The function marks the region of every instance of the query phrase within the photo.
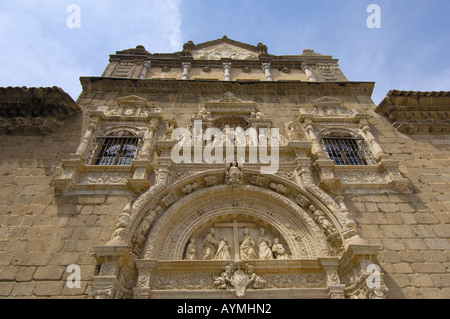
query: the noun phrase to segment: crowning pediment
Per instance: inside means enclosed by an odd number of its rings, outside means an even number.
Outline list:
[[[190,50],[194,60],[220,60],[223,58],[235,60],[258,60],[260,53],[267,53],[267,47],[261,44],[255,46],[232,40],[224,36],[223,38],[195,45],[191,45]]]
[[[258,60],[258,53],[250,51],[234,46],[225,43],[193,51],[192,53],[194,60],[220,60],[223,58],[228,58],[234,60]]]

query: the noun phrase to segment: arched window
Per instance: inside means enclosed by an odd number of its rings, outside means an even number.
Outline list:
[[[122,166],[131,165],[132,160],[134,159],[137,153],[141,138],[130,134],[118,134],[122,136],[115,136],[97,137],[96,142],[96,151],[91,161],[92,165],[104,165],[102,166],[118,165]]]
[[[335,165],[369,165],[373,164],[373,158],[365,143],[364,139],[355,137],[348,133],[338,132],[334,132],[327,135],[321,139],[324,150],[326,151],[330,159],[333,160]]]

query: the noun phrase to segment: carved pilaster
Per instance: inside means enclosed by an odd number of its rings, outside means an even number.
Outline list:
[[[362,119],[360,127],[361,131],[365,134],[366,138],[366,139],[372,150],[373,155],[374,155],[377,160],[388,157],[388,155],[384,153],[380,145],[372,133],[370,129],[370,125],[366,119]]]
[[[150,284],[151,280],[151,273],[156,266],[157,262],[156,260],[139,260],[136,262],[138,270],[138,275],[137,286],[133,290],[133,294],[135,299],[149,299],[151,296],[151,288]]]
[[[75,154],[72,156],[77,157],[81,159],[84,159],[86,155],[86,152],[94,134],[98,126],[98,121],[92,120],[94,121],[91,121],[79,146]]]
[[[345,291],[345,297],[351,299],[385,299],[387,298],[386,294],[388,290],[384,282],[384,276],[380,267],[376,261],[376,257],[381,247],[376,245],[360,244],[349,244],[348,248],[342,256],[340,262],[340,264],[346,286]]]
[[[315,133],[313,123],[311,119],[306,119],[305,122],[305,129],[307,133],[308,140],[312,142],[312,149],[311,151],[314,156],[319,159],[325,159],[328,157],[327,156],[323,151],[321,147],[319,139]]]
[[[320,262],[325,271],[327,279],[327,285],[329,290],[328,294],[330,299],[344,299],[344,293],[345,285],[341,283],[338,273],[339,261],[335,258],[319,258]]]
[[[151,152],[154,140],[155,133],[158,127],[160,120],[158,119],[152,119],[149,124],[149,125],[144,141],[143,145],[142,150],[139,156],[139,159],[145,160],[149,160],[151,155]]]
[[[146,78],[147,73],[149,68],[150,68],[151,64],[151,62],[150,61],[146,61],[143,63],[143,67],[139,76],[139,79],[142,79]]]
[[[97,299],[109,299],[130,298],[132,295],[129,288],[135,284],[132,276],[125,275],[129,272],[127,268],[134,268],[133,262],[133,258],[127,246],[99,246],[94,247],[100,270],[98,276],[94,276],[93,285],[90,294],[91,297]]]

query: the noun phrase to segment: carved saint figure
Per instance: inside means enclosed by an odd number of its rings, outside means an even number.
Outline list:
[[[272,250],[274,255],[276,259],[281,260],[288,259],[288,256],[285,249],[278,238],[275,238],[274,241],[274,245],[272,246]]]
[[[244,130],[240,127],[237,127],[235,131],[235,146],[240,147],[245,147],[246,145],[246,139]]]
[[[250,237],[249,232],[249,231],[246,227],[244,230],[244,236],[241,242],[240,249],[240,256],[242,260],[249,260],[256,259],[258,258],[257,254],[255,250],[255,244],[254,240]]]
[[[225,125],[224,129],[222,131],[222,142],[224,146],[234,146],[233,134],[229,131],[231,131],[231,129],[229,125]]]
[[[216,260],[229,260],[231,259],[230,252],[230,247],[227,240],[224,237],[220,242],[216,253],[213,259]]]
[[[258,134],[256,129],[255,128],[251,128],[248,130],[248,134],[247,143],[249,147],[257,147],[258,145]]]
[[[291,141],[300,141],[301,139],[301,135],[296,126],[295,123],[291,122],[290,121],[287,125],[287,130],[288,140]]]
[[[326,235],[328,236],[337,232],[336,228],[335,228],[327,218],[325,213],[319,209],[317,209],[312,205],[311,204],[310,209],[314,212],[313,216],[314,218],[323,229]]]
[[[256,113],[256,118],[259,119],[266,119],[266,118],[265,114],[259,111],[257,112]]]
[[[187,128],[183,134],[181,135],[179,139],[180,145],[189,146],[191,146],[192,140],[192,125],[188,123]]]
[[[271,246],[272,245],[271,240],[266,237],[265,230],[261,228],[260,232],[260,236],[258,238],[259,255],[259,259],[273,259],[273,254]]]
[[[211,229],[207,236],[206,236],[203,249],[203,260],[212,260],[215,254],[215,250],[219,243],[215,238],[215,230]]]
[[[167,129],[164,136],[164,140],[167,141],[168,141],[172,140],[172,134],[176,126],[176,122],[174,121],[170,121],[167,125]]]
[[[259,276],[254,272],[254,268],[252,265],[248,265],[247,268],[247,274],[249,277],[249,281],[247,285],[247,287],[248,287],[252,289],[261,289],[265,287],[266,283],[266,281]]]
[[[232,284],[231,283],[233,275],[233,270],[230,264],[224,267],[224,269],[225,271],[219,276],[214,279],[214,285],[219,289],[228,289],[230,288]]]
[[[204,107],[203,106],[198,114],[198,118],[199,117],[205,120],[206,120],[210,114],[208,114],[208,112],[206,108]]]
[[[196,242],[195,238],[191,238],[186,251],[186,260],[196,260],[196,249],[195,242]]]

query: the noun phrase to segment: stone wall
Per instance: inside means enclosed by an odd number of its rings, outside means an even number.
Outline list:
[[[80,140],[81,114],[65,120],[64,125],[53,134],[45,136],[13,136],[3,135],[0,140],[0,223],[0,298],[55,298],[86,297],[87,282],[91,280],[96,270],[93,247],[109,239],[120,209],[113,209],[122,205],[122,198],[118,199],[112,196],[96,195],[83,196],[70,202],[74,215],[62,215],[58,208],[61,204],[54,196],[52,181],[61,174],[61,160],[67,157],[76,150]],[[65,284],[67,276],[66,267],[71,264],[78,264],[82,268],[82,289],[68,289]]]
[[[397,194],[379,191],[346,191],[346,198],[365,238],[370,242],[380,244],[382,248],[379,259],[382,269],[386,273],[385,281],[390,290],[388,294],[388,298],[450,298],[450,243],[449,239],[450,229],[450,188],[449,183],[450,175],[450,141],[446,135],[405,135],[396,131],[386,119],[374,114],[374,118],[369,122],[374,125],[376,136],[386,153],[391,154],[393,159],[400,160],[400,170],[406,179],[410,179],[412,194]]]
[[[79,114],[64,121],[64,125],[52,134],[44,136],[1,136],[0,141],[0,291],[0,298],[86,298],[92,278],[97,272],[94,247],[105,244],[110,238],[119,215],[126,202],[124,196],[103,194],[98,192],[72,197],[65,201],[54,196],[52,181],[62,175],[61,161],[68,158],[78,147],[82,135],[83,115]],[[378,259],[385,273],[385,282],[389,289],[388,298],[450,298],[450,278],[449,267],[450,245],[449,240],[450,228],[449,205],[450,181],[449,148],[450,142],[446,136],[434,135],[419,135],[409,136],[396,132],[390,123],[372,111],[375,107],[369,97],[341,97],[350,108],[359,106],[371,112],[373,116],[369,121],[373,126],[373,132],[386,153],[400,161],[400,171],[411,182],[413,193],[399,194],[391,190],[349,189],[345,191],[346,202],[364,237],[371,244],[379,244],[383,247]],[[284,124],[298,114],[298,108],[310,105],[312,97],[267,95],[263,96],[238,96],[244,100],[254,100],[260,103],[261,111],[272,117],[275,124],[280,126],[280,132],[284,134]],[[164,118],[176,118],[180,126],[184,127],[206,98],[197,95],[167,94],[155,96],[148,93],[149,107],[161,107]],[[85,92],[78,101],[81,107],[93,110],[102,105],[114,106],[116,98],[124,95],[113,93],[93,93]],[[82,272],[82,289],[69,289],[66,285],[66,267],[71,264],[80,264]],[[160,128],[158,138],[162,138],[164,130]]]

